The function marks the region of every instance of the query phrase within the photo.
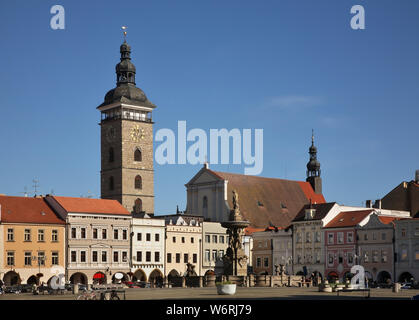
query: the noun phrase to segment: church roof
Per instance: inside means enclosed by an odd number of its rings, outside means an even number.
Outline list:
[[[289,226],[302,207],[306,204],[310,203],[310,199],[314,203],[325,203],[323,195],[314,193],[310,183],[306,182],[246,175],[214,171],[207,169],[211,173],[223,180],[228,180],[227,189],[229,207],[233,208],[232,200],[230,196],[233,190],[237,190],[239,197],[239,204],[241,213],[244,219],[249,221],[252,228],[265,228],[269,226],[284,227]]]
[[[48,224],[65,224],[65,221],[59,218],[52,210],[42,198],[17,197],[13,196],[0,196],[1,215],[0,220],[1,222],[12,223],[25,223]]]

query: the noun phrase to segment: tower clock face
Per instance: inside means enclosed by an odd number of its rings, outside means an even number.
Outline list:
[[[115,128],[111,126],[107,129],[106,134],[106,138],[108,142],[110,142],[114,140],[115,136]]]
[[[131,129],[130,134],[131,140],[137,142],[138,142],[142,139],[144,139],[145,135],[144,129],[140,128],[138,125],[134,125]]]

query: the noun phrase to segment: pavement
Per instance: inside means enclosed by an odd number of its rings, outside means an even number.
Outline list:
[[[233,300],[365,300],[367,295],[365,292],[341,292],[338,297],[336,292],[331,293],[319,292],[317,287],[306,288],[288,287],[277,287],[273,288],[267,287],[238,287],[235,295],[231,296],[223,295],[218,295],[215,287],[206,287],[202,288],[125,288],[126,300],[217,300],[221,299],[226,300],[232,299]],[[392,292],[392,289],[381,289],[375,288],[371,290],[369,300],[410,300],[414,296],[419,295],[419,290],[411,289],[402,290],[398,293]],[[70,293],[62,295],[53,295],[45,294],[35,295],[28,293],[23,293],[19,294],[6,294],[0,295],[0,300],[76,300],[77,296]]]

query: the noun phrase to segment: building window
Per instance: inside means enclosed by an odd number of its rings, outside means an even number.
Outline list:
[[[86,238],[86,228],[81,228],[81,238],[84,239]]]
[[[159,262],[160,260],[160,254],[157,250],[157,252],[155,252],[155,257],[154,258],[155,262]]]
[[[127,230],[123,230],[122,232],[122,236],[123,240],[127,240]]]
[[[264,260],[264,267],[269,267],[269,258],[265,257]]]
[[[376,234],[374,231],[373,236],[373,240],[376,240],[377,239]]]
[[[185,237],[182,237],[181,239],[182,243],[185,243]]]
[[[76,239],[76,234],[77,236],[76,232],[76,228],[71,228],[71,237],[72,239]]]
[[[418,248],[415,252],[415,260],[418,261],[419,259],[419,252]]]
[[[296,237],[296,242],[299,243],[301,242],[301,233],[299,232],[297,232]]]
[[[151,241],[151,235],[152,234],[148,233],[146,235],[146,241]]]
[[[151,253],[152,252],[148,251],[146,253],[146,262],[151,262]]]
[[[142,154],[140,150],[138,149],[136,149],[134,153],[134,161],[141,162],[142,160]]]
[[[167,253],[167,263],[171,263],[172,261],[172,257],[171,253]]]
[[[376,263],[377,261],[378,263],[378,252],[377,250],[373,250],[372,253],[372,262]]]
[[[117,263],[119,260],[119,256],[118,251],[115,251],[113,255],[113,261]]]
[[[339,244],[343,244],[344,236],[343,232],[340,232],[336,235],[338,236],[337,239]]]
[[[220,241],[220,243],[224,243],[224,236],[221,235],[219,239]]]
[[[316,255],[316,263],[320,263],[320,258],[321,260],[320,253],[321,252],[317,252]]]
[[[142,233],[137,233],[137,241],[142,241]]]
[[[352,243],[353,241],[353,233],[351,232],[350,231],[347,235],[347,239],[348,243]]]
[[[114,149],[111,147],[109,150],[109,161],[110,163],[114,161]]]
[[[369,253],[368,252],[364,252],[364,257],[363,255],[364,259],[364,262],[367,263],[369,262]]]
[[[31,266],[32,264],[32,257],[31,252],[25,252],[24,260],[25,266]]]
[[[38,265],[43,266],[45,266],[45,252],[43,251],[38,251]]]
[[[93,230],[93,239],[97,239],[98,237],[98,230],[99,229],[95,228]]]
[[[194,237],[191,237],[191,243],[194,243]]]
[[[159,242],[159,238],[160,240],[159,235],[160,234],[155,234],[155,241],[158,242]]]
[[[405,249],[404,247],[401,251],[401,260],[403,261],[407,260],[408,256],[406,247]]]
[[[414,236],[419,236],[419,227],[416,227],[414,232]]]
[[[51,259],[52,266],[53,265],[58,265],[59,263],[59,256],[58,252],[52,252]]]
[[[114,231],[114,239],[118,240],[119,236],[119,231],[120,230],[116,229]]]
[[[205,195],[203,198],[203,207],[204,209],[208,208],[208,199]]]
[[[102,239],[107,239],[107,229],[102,229]]]
[[[364,240],[367,241],[368,239],[368,235],[366,232],[364,235]]]
[[[71,251],[71,262],[77,262],[77,252],[75,251]]]
[[[102,262],[105,263],[107,262],[107,252],[106,251],[102,251]]]
[[[386,250],[382,250],[381,253],[381,262],[386,263],[387,261],[387,252]]]
[[[173,244],[174,243],[176,243],[176,237],[172,237]]]
[[[382,233],[381,236],[381,240],[385,241],[386,239],[386,233]]]
[[[31,240],[31,230],[29,229],[25,229],[24,232],[24,241],[26,242],[30,242]]]
[[[7,230],[7,240],[10,241],[14,241],[14,229],[10,228],[8,229]]]
[[[136,258],[137,262],[141,262],[142,260],[142,251],[137,251],[137,253],[135,254],[137,254]]]
[[[329,265],[333,265],[334,261],[334,258],[333,253],[329,253],[328,256],[328,263]]]
[[[321,242],[321,233],[317,231],[315,233],[315,242],[317,242],[317,243]]]
[[[44,242],[44,230],[40,229],[39,231],[38,229],[38,242]]]
[[[256,265],[257,267],[261,267],[261,259],[259,256],[256,261]]]
[[[222,259],[224,255],[224,250],[219,250],[219,256],[218,254],[219,259]]]
[[[193,256],[193,263],[197,263],[197,254],[194,253]]]
[[[210,261],[210,251],[211,250],[207,249],[205,251],[205,261]]]
[[[407,229],[403,228],[401,230],[401,235],[402,237],[406,237],[406,230]]]
[[[7,252],[7,265],[10,266],[14,266],[15,264],[15,256],[14,252],[9,252],[11,251]]]
[[[214,235],[212,236],[213,242],[213,243],[217,243],[217,239],[218,241],[217,236],[218,235]]]
[[[180,263],[180,253],[176,253],[176,263]]]
[[[205,237],[205,241],[206,243],[210,243],[210,235],[206,235]]]
[[[109,176],[109,190],[112,190],[110,191],[114,190],[114,179],[112,175],[110,178]]]
[[[351,265],[353,264],[353,253],[348,253],[348,264]]]
[[[98,253],[97,251],[93,251],[92,254],[92,262],[93,262],[97,263],[98,261]]]
[[[80,262],[81,262],[85,263],[86,261],[86,251],[81,251],[80,254]]]
[[[187,253],[185,253],[184,256],[184,263],[188,263],[189,257]]]
[[[142,179],[140,175],[137,175],[135,178],[135,189],[142,189]]]
[[[212,260],[215,261],[217,260],[217,250],[212,250]]]
[[[306,243],[310,243],[311,241],[311,233],[310,232],[306,232]]]
[[[328,236],[328,244],[333,244],[334,242],[334,235],[333,233],[329,233]]]
[[[58,230],[52,230],[52,242],[58,242]]]
[[[135,201],[134,209],[137,214],[142,212],[143,211],[142,204],[142,200],[139,198],[138,197]]]

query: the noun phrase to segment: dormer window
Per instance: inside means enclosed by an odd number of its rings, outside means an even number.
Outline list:
[[[264,206],[262,202],[258,201],[257,204],[258,206],[263,207]]]

